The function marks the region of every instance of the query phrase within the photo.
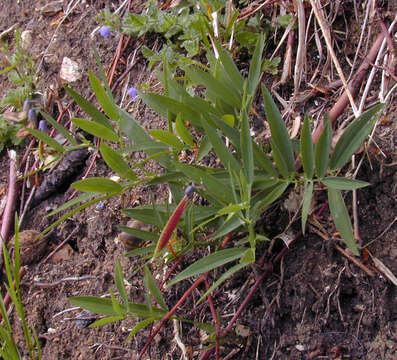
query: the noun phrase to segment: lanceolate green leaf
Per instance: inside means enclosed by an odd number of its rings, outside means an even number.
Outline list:
[[[207,297],[207,296],[217,288],[225,281],[229,279],[232,275],[248,265],[248,264],[244,263],[240,263],[235,265],[228,270],[220,276],[218,280],[205,292],[196,304],[197,307],[202,301],[204,301]]]
[[[260,78],[261,71],[262,65],[262,56],[264,45],[264,35],[262,34],[258,37],[254,53],[252,57],[251,62],[248,78],[248,95],[252,98],[254,97]]]
[[[244,80],[233,60],[229,53],[227,53],[219,43],[219,42],[215,40],[215,42],[219,55],[222,65],[226,71],[230,79],[235,85],[236,89],[242,89]]]
[[[98,297],[90,296],[78,296],[69,298],[69,301],[76,305],[93,312],[99,314],[109,316],[116,316],[118,315],[113,308],[111,300]]]
[[[111,129],[103,125],[96,122],[81,118],[74,118],[73,117],[72,122],[85,131],[90,134],[104,139],[109,141],[113,141],[115,142],[119,141],[119,138],[117,134]]]
[[[165,302],[161,291],[157,285],[156,281],[154,278],[147,265],[144,266],[145,274],[145,285],[147,289],[152,295],[158,304],[162,309],[167,310],[168,308]]]
[[[41,115],[57,130],[60,134],[72,144],[74,145],[78,145],[76,141],[67,129],[66,129],[60,124],[54,120],[51,116],[47,114],[43,111],[40,111]]]
[[[246,179],[248,186],[252,186],[254,174],[254,160],[253,151],[252,140],[250,132],[250,128],[248,118],[248,114],[246,113],[242,115],[241,136],[241,141],[240,139],[243,164],[243,169]],[[245,112],[245,108],[241,111]]]
[[[237,172],[240,172],[241,168],[240,164],[238,162],[235,157],[234,157],[226,146],[222,139],[217,133],[215,129],[208,122],[204,117],[201,117],[201,122],[204,129],[216,153],[225,167],[230,168]]]
[[[172,286],[178,282],[191,277],[211,270],[221,266],[227,263],[240,258],[245,252],[246,248],[231,248],[229,249],[221,250],[213,253],[197,261],[184,270],[175,277],[167,286],[168,287]]]
[[[141,330],[143,329],[157,320],[159,319],[151,317],[141,321],[134,326],[131,331],[126,340],[127,342],[131,340],[131,338]]]
[[[330,161],[330,169],[339,169],[343,167],[349,159],[361,145],[365,139],[373,129],[380,115],[380,111],[384,108],[384,104],[378,104],[363,114],[351,123],[346,129],[340,138],[336,145]]]
[[[273,139],[270,139],[270,143],[272,148],[273,156],[275,162],[280,173],[284,178],[288,178],[288,174],[289,175],[287,166],[285,162],[285,157],[284,159],[283,155]]]
[[[233,202],[233,198],[231,188],[223,183],[207,172],[199,168],[192,165],[188,165],[181,163],[175,163],[176,170],[183,172],[187,176],[194,181],[195,184],[200,185],[204,185],[208,191],[218,198],[223,202],[227,204]]]
[[[323,178],[326,172],[328,166],[330,147],[331,147],[332,133],[332,127],[331,122],[328,115],[326,115],[326,121],[315,149],[315,163],[316,173],[319,178]]]
[[[195,83],[202,85],[206,87],[208,92],[214,95],[216,94],[216,97],[221,99],[231,106],[239,108],[241,105],[241,99],[239,95],[234,91],[214,77],[210,74],[196,67],[191,67],[186,70],[187,77]]]
[[[325,177],[322,181],[327,187],[340,190],[352,190],[361,188],[370,185],[370,183],[358,180],[345,178],[341,177],[336,177],[328,176],[330,177]]]
[[[305,117],[301,135],[300,145],[301,149],[302,161],[303,166],[306,177],[310,179],[313,177],[315,163],[314,165],[314,149],[310,127],[310,120],[308,114],[306,114]]]
[[[170,146],[176,150],[180,151],[184,149],[185,147],[183,143],[179,140],[177,136],[176,136],[172,133],[171,132],[159,129],[155,129],[150,131],[151,135],[158,140]]]
[[[120,153],[112,149],[111,147],[104,143],[101,143],[100,147],[100,151],[103,158],[109,167],[124,178],[134,181],[138,178],[136,175],[120,154]]]
[[[65,150],[62,145],[42,131],[35,129],[26,128],[27,131],[34,136],[45,143],[50,146],[58,152],[62,154]]]
[[[74,182],[72,185],[72,187],[78,190],[87,192],[106,193],[121,193],[123,189],[121,185],[116,182],[106,178],[94,177]]]
[[[185,124],[180,115],[179,113],[176,119],[175,128],[175,129],[180,138],[187,144],[191,147],[194,147],[194,141],[192,136],[188,130]]]
[[[303,234],[305,234],[305,230],[307,218],[310,210],[313,192],[313,182],[308,182],[305,187],[304,194],[302,209],[301,221]]]
[[[124,278],[122,269],[121,264],[119,260],[117,260],[115,268],[115,284],[122,300],[124,305],[128,304],[128,297],[124,282]]]
[[[358,256],[359,252],[354,237],[352,225],[342,196],[340,191],[332,188],[328,188],[328,197],[329,205],[332,217],[334,221],[336,228],[346,243],[348,247],[354,254]]]
[[[103,110],[107,116],[111,119],[115,121],[119,121],[120,117],[119,116],[119,112],[117,107],[113,101],[108,95],[97,77],[89,70],[89,77],[91,85],[94,91],[96,97]]]
[[[289,173],[293,172],[295,168],[295,164],[293,150],[291,141],[288,134],[287,129],[280,113],[269,92],[265,86],[262,86],[262,91],[267,120],[269,124],[273,140],[283,157],[285,163]]]
[[[112,130],[112,126],[106,116],[99,111],[95,106],[79,94],[70,88],[69,87],[65,87],[65,89],[73,98],[77,103],[92,119],[94,121]]]

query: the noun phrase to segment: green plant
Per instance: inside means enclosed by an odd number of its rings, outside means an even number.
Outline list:
[[[202,296],[200,302],[236,272],[255,262],[257,257],[257,244],[268,239],[255,225],[269,206],[282,197],[285,192],[293,186],[302,193],[302,228],[304,232],[316,183],[327,190],[330,211],[337,229],[352,252],[358,254],[351,224],[341,191],[355,189],[370,185],[366,182],[341,177],[339,173],[373,128],[384,105],[376,105],[349,125],[332,150],[331,146],[332,132],[331,123],[327,122],[316,146],[312,141],[309,117],[305,117],[299,148],[294,147],[280,113],[266,87],[260,87],[271,133],[270,148],[256,143],[251,135],[249,117],[261,77],[264,36],[260,35],[257,40],[247,79],[241,75],[230,55],[215,41],[218,58],[207,52],[208,65],[193,65],[186,67],[183,85],[173,77],[166,59],[159,77],[164,89],[164,94],[137,92],[143,101],[168,120],[168,130],[159,129],[146,132],[130,114],[116,106],[109,88],[90,72],[91,85],[104,114],[70,88],[65,89],[92,119],[71,119],[75,124],[87,132],[103,139],[98,149],[108,166],[125,180],[118,182],[105,178],[90,178],[73,183],[73,187],[86,193],[62,206],[50,215],[76,206],[42,233],[43,234],[73,214],[97,202],[125,192],[139,184],[151,184],[168,183],[173,199],[173,204],[152,204],[122,211],[125,215],[154,226],[153,232],[129,229],[131,233],[151,242],[148,246],[130,252],[128,256],[139,256],[147,262],[144,266],[148,296],[146,304],[129,304],[119,263],[115,269],[115,281],[121,302],[112,294],[110,300],[94,297],[77,297],[70,299],[77,305],[106,316],[93,325],[102,325],[131,316],[145,319],[133,329],[130,336],[157,320],[162,319],[160,325],[174,316],[177,306],[168,312],[160,291],[149,270],[149,261],[161,261],[162,254],[168,262],[175,261],[174,256],[166,253],[166,243],[171,239],[173,231],[178,227],[178,240],[172,250],[178,258],[199,249],[211,247],[211,253],[188,266],[168,283],[168,288],[185,279],[201,275],[194,286],[206,280],[209,272],[216,270],[215,281]],[[194,201],[187,204],[183,189],[189,184],[195,184],[198,195],[208,202],[210,206],[198,205]],[[157,161],[165,170],[162,176],[145,171],[143,165],[149,159]],[[130,151],[144,151],[149,158],[130,167],[127,161]],[[194,165],[179,160],[180,152],[186,150],[198,150]],[[224,237],[235,232],[244,233],[244,237],[231,244],[232,248],[224,248]],[[221,166],[214,168],[208,166],[202,161],[212,151],[220,161]],[[144,175],[138,178],[134,170],[137,166],[144,170]],[[197,94],[190,94],[186,88],[192,84]],[[123,135],[133,142],[132,148],[125,141]],[[195,133],[187,127],[187,121],[194,128]],[[160,237],[155,233],[160,229],[164,229]],[[234,262],[226,271],[223,266]],[[152,305],[154,300],[158,307]]]
[[[15,32],[14,41],[12,45],[12,50],[8,43],[0,39],[1,68],[0,75],[7,74],[9,83],[13,86],[4,96],[0,103],[0,109],[3,113],[4,108],[10,106],[20,112],[9,112],[9,116],[18,118],[18,122],[22,120],[19,116],[23,115],[22,109],[24,101],[32,97],[37,79],[34,67],[35,64],[32,58],[22,46],[21,31],[19,30]],[[7,145],[17,145],[23,141],[16,136],[18,130],[20,126],[12,123],[6,116],[0,115],[0,153]]]
[[[15,87],[7,92],[7,93],[0,102],[0,107],[4,107],[10,105],[21,111],[24,100],[29,99],[33,94],[37,81],[37,75],[35,71],[35,63],[33,59],[22,46],[21,32],[19,29],[15,34],[12,52],[10,49],[10,45],[4,41],[0,41],[0,50],[2,54],[1,64],[2,64],[0,74],[8,74],[8,79]]]
[[[3,246],[4,265],[8,284],[5,284],[5,287],[21,322],[25,341],[25,349],[30,359],[34,360],[42,358],[40,343],[35,329],[30,329],[27,323],[23,306],[20,287],[21,275],[19,245],[19,235],[18,220],[16,217],[15,226],[15,235],[14,258],[13,263],[4,242]],[[0,294],[0,312],[3,323],[0,327],[0,354],[3,359],[21,359],[23,358],[14,339],[13,330],[14,325],[12,325],[7,312],[7,306],[3,297]]]

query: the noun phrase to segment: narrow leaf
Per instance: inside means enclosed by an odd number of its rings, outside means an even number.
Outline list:
[[[273,157],[275,162],[278,170],[284,179],[288,178],[289,174],[287,165],[285,162],[285,158],[273,139],[270,139],[270,143],[272,148]]]
[[[144,266],[145,274],[145,285],[147,289],[152,295],[160,307],[165,310],[168,310],[167,306],[165,302],[162,294],[152,274],[147,265]]]
[[[246,248],[231,248],[229,249],[221,250],[213,253],[197,261],[184,270],[175,277],[166,287],[170,287],[179,282],[187,278],[206,272],[221,266],[227,263],[235,260],[240,258],[245,252]]]
[[[183,143],[179,140],[177,136],[172,133],[168,131],[159,129],[155,129],[150,131],[151,135],[158,140],[166,144],[179,151],[182,151],[185,147]]]
[[[114,150],[108,145],[102,142],[100,145],[100,151],[103,158],[109,167],[124,178],[134,181],[137,180],[137,176],[131,168],[120,154],[120,153]]]
[[[136,324],[132,329],[126,340],[126,342],[130,341],[132,338],[134,336],[141,330],[143,329],[157,320],[157,318],[150,317]]]
[[[340,190],[328,188],[328,198],[330,210],[337,230],[338,230],[349,249],[358,257],[359,253],[356,242],[354,238],[353,230],[349,215],[347,210],[342,196]]]
[[[102,113],[91,103],[79,94],[70,88],[66,86],[65,89],[73,98],[77,103],[92,119],[94,121],[112,130],[112,126],[106,116]]]
[[[115,142],[119,141],[119,137],[118,136],[114,131],[114,130],[96,122],[81,118],[74,118],[73,117],[72,122],[85,131],[90,134],[109,141],[113,141]]]
[[[197,306],[203,301],[206,299],[209,294],[219,287],[222,283],[230,278],[235,273],[248,265],[244,263],[240,263],[235,265],[228,270],[220,276],[218,280],[206,291],[198,301],[196,305]]]
[[[303,168],[307,178],[311,179],[313,176],[315,163],[314,165],[314,149],[310,127],[310,120],[308,114],[306,114],[305,117],[301,135],[300,143],[300,147],[302,159]]]
[[[246,182],[250,188],[253,182],[254,172],[254,161],[252,141],[248,117],[248,114],[245,113],[242,117],[241,134],[241,140],[240,138],[243,166],[244,174],[246,178]],[[245,112],[244,108],[242,111]]]
[[[128,305],[128,297],[124,282],[124,277],[120,261],[117,258],[117,260],[114,272],[115,272],[115,284],[124,305]]]
[[[93,177],[82,180],[74,182],[71,186],[76,189],[80,191],[88,192],[105,193],[121,193],[123,189],[121,185],[116,182],[106,178]]]
[[[303,234],[305,234],[305,231],[308,214],[309,214],[312,200],[313,190],[313,182],[307,182],[305,188],[303,202],[302,209],[301,222]]]
[[[257,87],[260,79],[261,70],[262,66],[262,55],[264,47],[264,37],[263,32],[257,39],[256,45],[249,70],[248,81],[248,93],[251,98],[253,98],[256,92]]]
[[[194,141],[192,136],[188,130],[185,124],[180,115],[179,113],[176,119],[175,128],[175,129],[180,138],[187,144],[191,147],[194,147]]]
[[[97,77],[90,71],[88,72],[91,85],[95,93],[95,95],[98,101],[106,115],[111,119],[117,121],[120,119],[119,112],[117,107],[113,101],[108,95],[106,91]]]
[[[60,134],[72,144],[74,145],[78,145],[76,141],[66,128],[65,130],[65,128],[62,125],[57,122],[49,115],[43,111],[40,111],[41,115],[57,130]]]
[[[63,153],[65,150],[62,145],[45,133],[45,132],[35,129],[26,128],[27,131],[34,136],[54,149],[59,153]]]
[[[226,146],[222,139],[215,130],[204,117],[201,117],[201,122],[204,129],[216,153],[221,161],[228,169],[232,169],[237,172],[240,172],[241,168],[240,164],[238,162],[235,157],[234,157]]]
[[[334,177],[330,176],[323,179],[322,178],[322,183],[328,187],[331,188],[339,190],[352,190],[362,188],[367,186],[371,184],[370,183],[358,180],[345,178],[341,177]]]
[[[110,316],[112,317],[107,317],[100,319],[89,325],[89,328],[93,328],[102,326],[119,321],[124,319],[124,316]]]
[[[291,141],[288,134],[287,129],[283,120],[281,114],[273,100],[270,93],[265,86],[262,86],[262,92],[263,96],[266,115],[270,128],[273,139],[283,157],[285,163],[289,172],[293,172],[295,167],[294,155]]]
[[[341,169],[345,164],[361,145],[372,130],[376,123],[381,113],[380,111],[384,109],[385,105],[383,104],[378,104],[363,114],[351,123],[345,130],[336,145],[330,161],[330,169]]]
[[[316,173],[319,178],[323,178],[325,174],[328,167],[330,147],[331,147],[332,133],[332,127],[331,122],[328,115],[326,115],[326,122],[322,131],[319,139],[316,145],[315,152],[315,165]]]
[[[111,300],[103,298],[91,296],[77,296],[75,297],[69,297],[69,301],[78,306],[95,313],[104,315],[109,316],[117,316],[117,314],[114,310]]]

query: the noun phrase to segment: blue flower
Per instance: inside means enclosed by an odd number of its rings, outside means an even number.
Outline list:
[[[137,93],[135,88],[133,87],[132,87],[127,90],[127,91],[130,96],[133,99],[131,100],[135,100],[137,96]]]
[[[44,132],[47,132],[48,128],[47,129],[47,124],[45,120],[40,120],[39,122],[38,129]]]
[[[110,32],[110,27],[106,25],[105,25],[101,27],[99,31],[101,35],[105,38],[106,38],[110,35],[111,31]]]
[[[33,109],[29,109],[28,112],[28,120],[33,123],[36,123],[37,125],[37,115],[35,110]]]
[[[30,100],[25,100],[23,104],[23,111],[24,111],[28,112],[30,108],[31,104]]]

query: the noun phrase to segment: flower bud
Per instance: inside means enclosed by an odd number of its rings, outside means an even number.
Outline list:
[[[37,115],[35,110],[33,109],[29,109],[28,112],[28,120],[33,123],[36,124],[37,124]]]
[[[189,197],[191,197],[193,194],[195,190],[195,187],[193,186],[188,186],[185,190],[185,195]]]
[[[23,111],[28,112],[30,108],[30,100],[25,100],[23,104]]]
[[[39,122],[38,129],[44,132],[47,132],[48,128],[47,129],[47,124],[45,120],[40,120]]]
[[[133,87],[132,87],[127,90],[127,91],[130,96],[133,99],[131,100],[135,100],[137,96],[137,93],[135,88]]]
[[[110,27],[106,25],[105,25],[101,27],[99,31],[101,35],[105,38],[106,38],[110,35],[111,31],[110,32]]]

